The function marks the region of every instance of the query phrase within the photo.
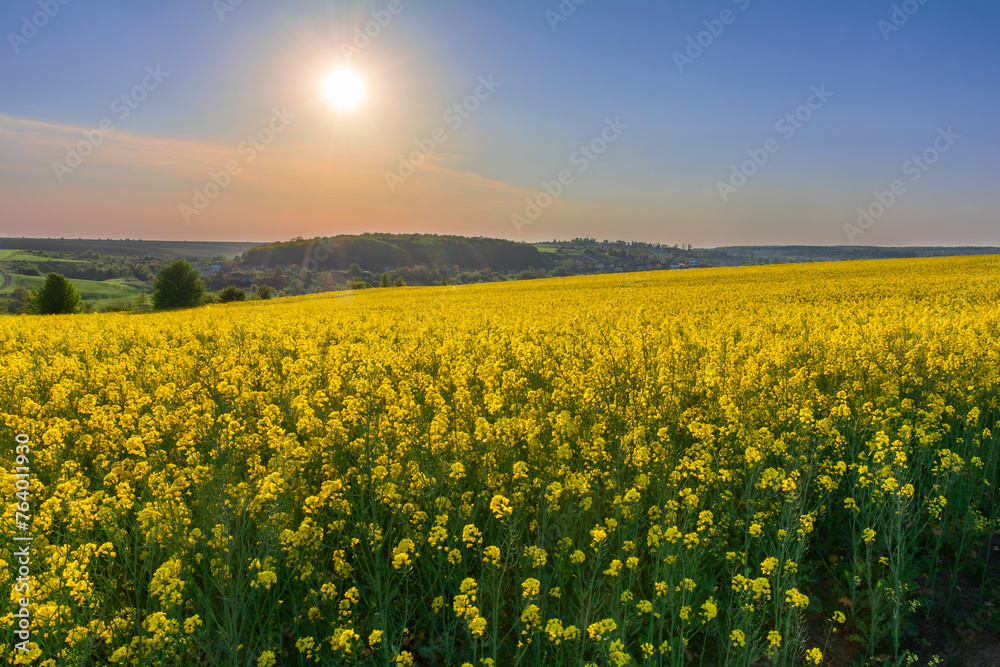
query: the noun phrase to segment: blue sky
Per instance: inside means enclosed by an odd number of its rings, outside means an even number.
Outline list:
[[[899,2],[721,0],[709,2],[438,2],[427,0],[352,2],[243,2],[231,8],[226,0],[13,2],[0,7],[0,197],[0,235],[260,240],[369,231],[457,233],[534,240],[588,236],[711,246],[733,244],[1000,245],[996,156],[1000,153],[999,2],[934,0]],[[335,111],[318,94],[324,73],[345,63],[344,46],[380,16],[386,25],[349,59],[370,90],[364,103],[349,114]],[[248,136],[258,135],[281,109],[293,117],[251,161],[238,148]],[[499,84],[452,128],[443,114],[474,95],[482,77]],[[155,83],[122,119],[120,99],[145,81]],[[79,146],[107,119],[115,126],[98,144]],[[234,161],[239,168],[216,193],[212,177]],[[553,198],[543,188],[568,170],[571,181]],[[599,139],[609,119],[624,129],[609,143]],[[72,170],[59,167],[77,147],[88,152]],[[593,142],[603,152],[581,159],[579,149]],[[912,158],[926,152],[933,162],[913,170]],[[439,127],[447,140],[425,143]],[[149,67],[166,74],[158,81],[148,78]],[[872,216],[859,223],[859,207]]]

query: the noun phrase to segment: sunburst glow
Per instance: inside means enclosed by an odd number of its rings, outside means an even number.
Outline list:
[[[323,82],[323,91],[328,101],[337,109],[343,111],[349,111],[358,108],[363,102],[366,96],[366,86],[364,80],[358,72],[348,68],[340,68],[327,74]]]

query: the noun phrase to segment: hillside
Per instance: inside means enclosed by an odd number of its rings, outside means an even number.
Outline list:
[[[258,244],[249,242],[181,241],[167,241],[124,239],[72,239],[14,238],[0,238],[0,259],[6,259],[7,251],[26,250],[60,253],[82,253],[89,252],[107,255],[130,257],[152,257],[168,260],[183,258],[191,260],[208,259],[221,255],[227,257],[240,254]]]
[[[899,259],[929,257],[942,257],[996,254],[1000,253],[1000,248],[992,247],[892,247],[870,246],[825,246],[784,245],[780,246],[726,246],[715,248],[719,252],[753,258],[772,263],[785,263],[874,259]]]
[[[457,266],[469,270],[519,271],[531,268],[548,268],[553,262],[533,245],[506,240],[478,237],[473,238],[427,234],[364,234],[359,236],[343,235],[328,238],[298,239],[292,241],[267,244],[246,250],[243,263],[252,266],[297,265],[309,270],[344,271],[356,262],[363,270],[380,271],[385,268],[422,265],[434,268]]]

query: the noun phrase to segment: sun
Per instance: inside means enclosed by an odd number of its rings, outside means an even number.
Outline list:
[[[365,99],[366,93],[366,88],[364,80],[358,72],[349,68],[343,67],[327,73],[323,81],[323,91],[329,103],[341,111],[350,111],[359,107]]]

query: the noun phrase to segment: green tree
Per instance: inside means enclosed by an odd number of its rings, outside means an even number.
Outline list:
[[[384,288],[385,287],[391,287],[391,279],[388,273],[383,273],[380,277],[379,282],[379,286]]]
[[[205,293],[205,288],[199,274],[187,260],[177,259],[160,270],[157,274],[153,289],[153,304],[156,309],[165,309],[193,307],[201,304]]]
[[[81,298],[75,287],[62,274],[50,273],[40,291],[33,295],[27,307],[26,311],[32,314],[71,314],[79,312],[81,305]]]
[[[31,299],[31,292],[23,286],[15,287],[11,294],[11,300],[7,310],[11,314],[20,314],[24,312]]]
[[[132,270],[133,275],[138,279],[144,281],[148,281],[152,277],[152,273],[147,265],[143,263],[138,263],[140,264],[136,264]]]
[[[235,286],[231,285],[221,290],[218,295],[220,301],[226,303],[236,301],[242,301],[246,299],[246,293],[241,289]]]
[[[358,263],[353,263],[349,265],[348,271],[351,276],[356,277],[360,277],[363,273],[363,271]]]
[[[258,298],[262,300],[267,300],[271,299],[274,295],[274,289],[267,285],[258,285],[256,289],[256,293]]]
[[[406,286],[406,284],[402,277],[397,277],[393,283],[394,288],[395,287],[401,287]]]

